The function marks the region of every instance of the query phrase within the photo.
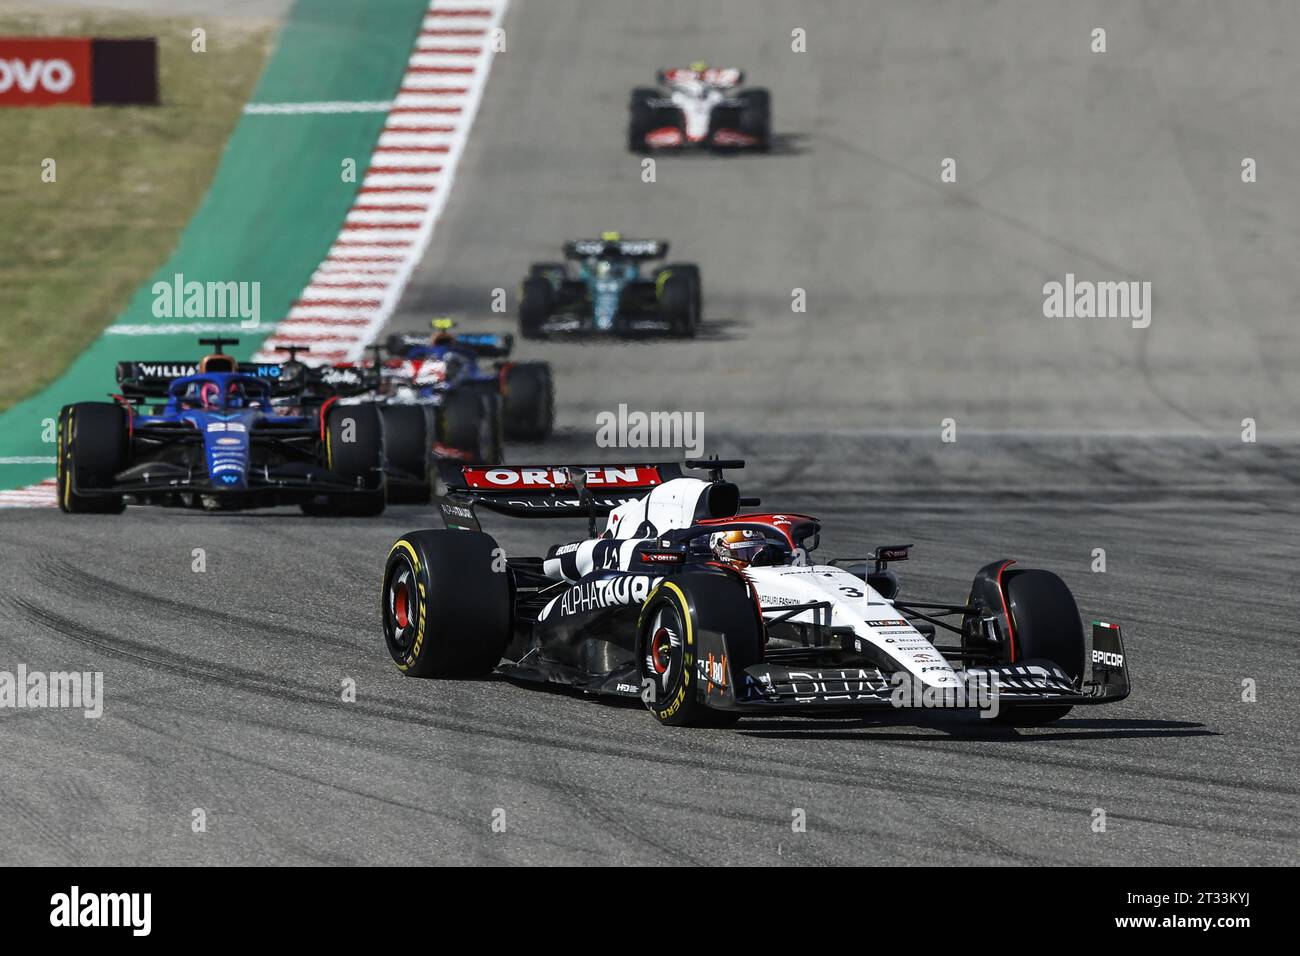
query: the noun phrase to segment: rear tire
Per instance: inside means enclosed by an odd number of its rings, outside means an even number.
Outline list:
[[[544,441],[552,432],[554,420],[554,388],[551,368],[547,362],[515,363],[505,367],[502,379],[502,416],[505,435],[510,439],[528,441]]]
[[[393,481],[390,476],[388,498],[389,504],[421,504],[429,502],[433,489],[431,472],[432,426],[426,405],[393,405],[382,407],[384,452],[388,467],[416,479],[414,483],[400,479]]]
[[[78,514],[119,514],[125,509],[123,495],[82,495],[74,489],[110,486],[116,474],[124,468],[128,457],[129,435],[128,412],[119,405],[111,403],[79,403],[62,408],[58,422],[57,473],[58,504],[62,512]]]
[[[521,336],[526,339],[537,339],[543,337],[545,323],[553,311],[554,305],[554,291],[549,281],[543,278],[531,277],[523,282],[519,313],[519,325]]]
[[[324,503],[304,502],[300,507],[304,514],[343,517],[367,517],[381,515],[386,505],[387,482],[384,473],[384,443],[383,420],[377,405],[366,403],[352,405],[331,405],[325,413],[325,466],[338,477],[363,489],[349,494],[333,493],[324,496]]]
[[[448,393],[438,412],[440,443],[469,454],[471,464],[490,465],[500,464],[503,458],[502,443],[501,400],[498,392],[477,388],[466,388]]]
[[[510,641],[512,622],[512,598],[510,576],[495,540],[484,533],[462,530],[425,530],[408,533],[394,545],[387,560],[381,594],[381,615],[386,647],[401,672],[414,677],[480,677],[489,674],[499,662]]]
[[[1045,660],[1055,664],[1078,684],[1083,674],[1085,647],[1082,623],[1075,600],[1068,587],[1056,574],[1043,570],[1011,570],[1006,573],[1004,587],[1015,639],[1016,661]],[[1009,705],[1001,708],[997,721],[1014,725],[1029,725],[1047,723],[1060,719],[1070,712],[1071,706],[1045,707],[1020,707]]]
[[[646,705],[661,723],[674,726],[727,726],[739,719],[738,713],[711,709],[697,696],[695,662],[699,644],[696,636],[702,629],[725,634],[732,676],[743,673],[744,668],[762,660],[763,632],[755,604],[743,582],[728,572],[688,571],[662,583],[644,603],[638,622],[638,652],[642,681],[652,681],[656,694]]]

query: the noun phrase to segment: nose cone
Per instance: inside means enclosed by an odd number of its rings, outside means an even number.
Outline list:
[[[205,457],[210,481],[215,488],[242,489],[246,487],[249,463],[248,432],[246,423],[238,420],[209,417],[204,426]]]
[[[851,624],[857,634],[883,650],[896,664],[924,686],[949,687],[956,684],[955,672],[933,643],[913,627],[900,612],[861,580],[839,569],[822,569],[808,575],[807,581],[824,594],[834,607],[834,624]]]
[[[596,328],[604,330],[612,327],[618,308],[622,285],[619,281],[611,279],[602,279],[595,282],[593,309]]]

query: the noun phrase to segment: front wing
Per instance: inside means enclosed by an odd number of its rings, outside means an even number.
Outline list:
[[[550,335],[616,335],[632,333],[665,333],[671,331],[671,325],[668,320],[653,312],[619,313],[613,326],[607,329],[597,328],[592,313],[576,311],[555,312],[542,321],[540,332]]]
[[[889,674],[871,666],[787,666],[767,661],[738,670],[731,666],[725,634],[701,631],[694,671],[695,692],[701,702],[714,709],[754,714],[785,712],[823,713],[839,711],[926,709],[987,710],[995,694],[997,706],[1034,707],[1086,706],[1117,702],[1129,696],[1130,682],[1120,626],[1103,622],[1092,623],[1091,679],[1077,684],[1059,668],[1047,661],[1030,661],[987,667],[973,667],[958,672],[963,682],[952,688],[921,688],[907,676]]]

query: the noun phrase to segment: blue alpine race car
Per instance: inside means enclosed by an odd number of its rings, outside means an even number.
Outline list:
[[[418,405],[430,408],[436,428],[434,432],[435,457],[455,459],[468,463],[500,464],[502,438],[537,442],[550,436],[554,420],[554,385],[549,363],[510,361],[514,336],[487,334],[456,334],[451,319],[433,319],[434,334],[428,339],[410,335],[391,335],[384,346],[389,357],[378,365],[380,373],[374,397],[390,408],[399,405]],[[490,368],[481,364],[483,359],[494,360]]]
[[[387,490],[381,417],[378,407],[369,403],[343,405],[328,399],[313,407],[302,406],[298,384],[283,382],[281,365],[241,363],[221,351],[235,340],[201,339],[200,344],[214,346],[214,352],[198,362],[121,362],[116,370],[120,391],[113,402],[85,402],[64,406],[59,417],[57,473],[59,505],[67,513],[119,513],[127,502],[217,510],[297,504],[308,514],[373,515],[384,511]]]
[[[647,262],[668,256],[668,243],[660,240],[624,239],[618,232],[606,232],[598,239],[577,239],[564,244],[565,262],[533,263],[522,285],[519,310],[519,329],[526,339],[566,333],[586,333],[628,335],[654,333],[693,337],[701,323],[701,272],[696,264],[679,263],[648,270]]]

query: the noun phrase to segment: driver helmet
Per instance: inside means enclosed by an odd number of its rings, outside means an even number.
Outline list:
[[[456,338],[453,332],[455,321],[448,317],[434,317],[431,322],[433,333],[431,337],[431,344],[436,346],[454,344]]]
[[[715,533],[710,538],[710,546],[718,560],[738,568],[748,567],[767,546],[766,538],[760,530],[747,528]]]
[[[606,278],[611,274],[613,267],[612,263],[608,260],[601,259],[597,261],[594,268],[595,274],[598,278]]]
[[[200,408],[206,410],[217,409],[220,405],[220,387],[214,382],[208,381],[190,384],[185,397],[187,403],[194,403]]]
[[[228,383],[226,394],[227,396],[227,408],[242,408],[246,395],[243,385],[237,381],[232,381]]]

